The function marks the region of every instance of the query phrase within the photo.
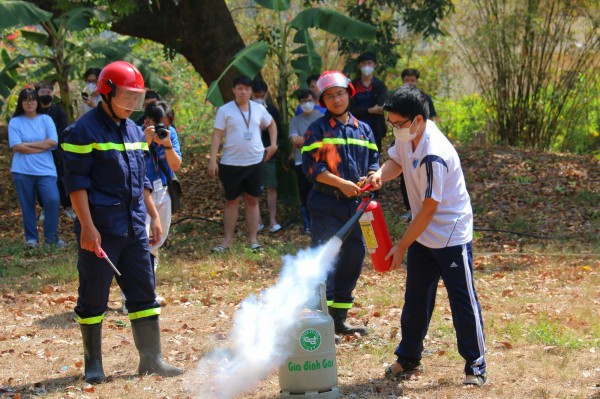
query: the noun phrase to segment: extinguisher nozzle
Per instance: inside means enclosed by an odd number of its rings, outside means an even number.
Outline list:
[[[356,222],[358,221],[363,214],[367,206],[371,199],[367,199],[362,202],[357,211],[334,235],[344,241],[346,240],[352,231]]]

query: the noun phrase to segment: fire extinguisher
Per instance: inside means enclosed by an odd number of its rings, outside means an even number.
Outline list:
[[[373,200],[373,192],[369,196],[363,197],[362,202],[357,211],[364,210],[359,222],[374,269],[379,272],[385,272],[389,270],[392,262],[392,257],[385,261],[385,257],[393,245],[381,206],[379,202]],[[370,184],[363,187],[362,191],[365,192],[370,188]]]

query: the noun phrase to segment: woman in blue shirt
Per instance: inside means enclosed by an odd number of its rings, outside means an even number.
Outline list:
[[[59,193],[57,186],[57,174],[51,151],[56,148],[58,140],[56,128],[51,118],[47,115],[41,113],[41,104],[34,88],[26,88],[21,91],[18,97],[16,110],[9,123],[9,146],[14,154],[11,167],[11,171],[22,213],[26,244],[26,248],[33,248],[38,246],[38,236],[36,214],[36,193],[41,197],[45,216],[44,223],[44,239],[46,244],[62,247],[66,245],[58,236]]]

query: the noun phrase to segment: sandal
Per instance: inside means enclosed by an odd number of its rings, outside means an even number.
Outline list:
[[[406,363],[403,366],[401,363],[395,362],[402,368],[398,371],[394,372],[392,368],[393,364],[386,367],[385,372],[385,379],[393,381],[402,380],[409,380],[412,376],[423,372],[423,367],[420,362]]]
[[[261,245],[257,243],[251,243],[249,247],[249,249],[255,252],[257,252],[261,250]]]
[[[229,250],[229,247],[225,247],[220,245],[217,245],[211,249],[211,252],[216,253],[223,253]]]
[[[474,386],[481,387],[488,384],[487,373],[483,373],[485,374],[477,375],[466,375],[465,380],[464,378],[463,384],[469,386]]]

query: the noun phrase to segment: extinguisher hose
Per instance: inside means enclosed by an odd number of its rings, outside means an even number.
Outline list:
[[[337,237],[342,241],[345,241],[353,230],[354,225],[360,218],[363,214],[368,205],[374,198],[374,193],[370,192],[369,193],[368,197],[369,198],[365,197],[357,209],[357,212],[333,235]]]

